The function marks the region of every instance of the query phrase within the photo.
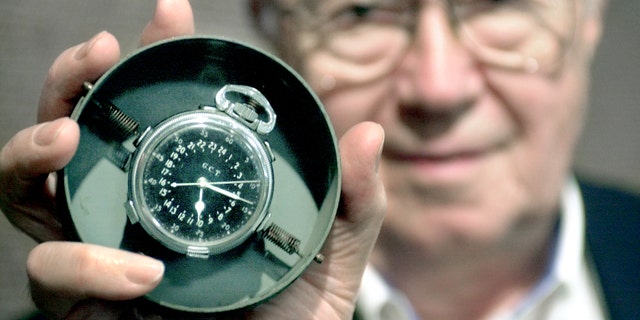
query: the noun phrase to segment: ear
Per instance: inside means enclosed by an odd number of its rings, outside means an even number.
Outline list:
[[[600,41],[604,26],[604,18],[606,14],[606,10],[608,5],[608,0],[588,0],[583,2],[583,23],[580,34],[579,34],[584,45],[584,49],[588,50],[591,57],[592,57]]]
[[[247,7],[249,16],[254,26],[259,26],[260,24],[260,18],[264,4],[264,1],[260,0],[247,0]]]
[[[283,3],[277,0],[247,0],[248,8],[255,30],[269,42],[279,57],[295,68],[300,67],[300,60],[297,43],[294,36],[297,30],[295,23],[281,6]]]
[[[271,0],[247,0],[248,12],[255,30],[263,36],[265,36],[268,40],[272,41],[277,39],[278,27],[278,15],[274,5]]]

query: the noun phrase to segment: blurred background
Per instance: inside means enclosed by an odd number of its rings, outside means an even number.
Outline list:
[[[1,0],[0,5],[0,147],[18,131],[36,122],[36,109],[40,89],[49,67],[58,54],[68,47],[83,42],[102,30],[108,30],[120,40],[123,54],[130,52],[136,48],[139,34],[152,14],[155,2],[151,0],[141,1],[109,0],[79,1]],[[640,191],[640,87],[637,79],[640,75],[640,1],[610,0],[603,40],[593,67],[590,114],[583,139],[579,147],[575,166],[577,171],[591,178]],[[0,218],[0,319],[18,319],[33,310],[28,294],[25,263],[29,250],[36,244],[14,229],[2,214]],[[246,16],[245,1],[229,0],[192,0],[198,34],[213,35],[237,39],[267,49],[267,44],[255,35]],[[12,188],[5,185],[0,188]]]

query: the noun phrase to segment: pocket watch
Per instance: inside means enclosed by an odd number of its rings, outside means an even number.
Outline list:
[[[195,257],[204,257],[229,250],[246,240],[266,217],[273,189],[273,173],[271,162],[275,160],[267,141],[263,141],[259,135],[267,135],[275,126],[276,115],[266,98],[255,88],[230,84],[221,88],[216,95],[214,106],[202,106],[199,110],[180,113],[143,132],[133,143],[137,148],[130,164],[129,197],[127,204],[128,215],[132,223],[139,222],[147,232],[168,248]],[[259,110],[266,114],[266,120],[259,119]]]
[[[211,37],[183,37],[164,41],[141,49],[122,60],[94,83],[85,83],[85,94],[78,102],[71,115],[79,124],[81,136],[77,151],[68,165],[59,172],[58,193],[63,225],[69,236],[80,241],[137,252],[163,260],[166,273],[159,285],[144,297],[142,304],[178,313],[215,314],[249,308],[266,301],[284,290],[302,274],[309,264],[322,261],[321,248],[330,230],[338,207],[341,177],[335,133],[319,100],[297,73],[277,58],[242,43]]]

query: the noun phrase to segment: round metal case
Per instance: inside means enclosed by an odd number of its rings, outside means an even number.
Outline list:
[[[214,313],[232,311],[254,306],[285,290],[316,259],[333,223],[339,202],[341,175],[335,134],[317,97],[294,71],[275,57],[237,42],[209,37],[186,37],[168,40],[141,49],[124,59],[93,84],[87,84],[87,93],[79,101],[72,114],[81,129],[80,143],[72,160],[59,174],[58,194],[66,231],[80,241],[137,252],[160,259],[165,263],[165,275],[159,286],[144,297],[154,305],[187,313]]]

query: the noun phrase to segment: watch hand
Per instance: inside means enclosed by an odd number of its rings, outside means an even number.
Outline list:
[[[240,197],[240,196],[231,192],[215,186],[207,183],[206,185],[205,183],[205,187],[219,193],[235,200],[237,200],[245,202],[253,205],[253,202],[250,201]]]
[[[199,182],[189,183],[178,183],[174,182],[170,184],[171,187],[186,186],[199,186],[203,184]]]
[[[222,184],[245,183],[250,183],[259,182],[259,180],[247,180],[229,181],[209,182],[206,178],[200,177],[197,182],[191,183],[175,183],[177,182],[170,183],[171,187],[186,186],[198,186],[201,188],[207,188],[226,196],[235,200],[243,201],[243,202],[254,205],[254,203],[248,200],[241,197],[236,194],[221,188],[215,186],[215,185]],[[198,208],[200,201],[196,202],[196,211]],[[204,206],[204,203],[201,205]]]
[[[205,184],[210,185],[216,185],[227,184],[246,183],[258,183],[261,181],[259,180],[238,180],[236,181],[222,181],[208,182]]]
[[[200,188],[199,199],[195,204],[195,208],[197,212],[198,216],[198,221],[202,220],[201,219],[201,214],[205,207],[205,204],[202,199],[203,199],[203,188]]]
[[[202,182],[201,181],[202,177],[197,181],[199,182],[194,182],[180,183],[174,182],[170,184],[171,187],[188,186],[193,186],[214,185],[229,184],[242,183],[258,183],[261,181],[259,180],[244,180],[230,181]]]

